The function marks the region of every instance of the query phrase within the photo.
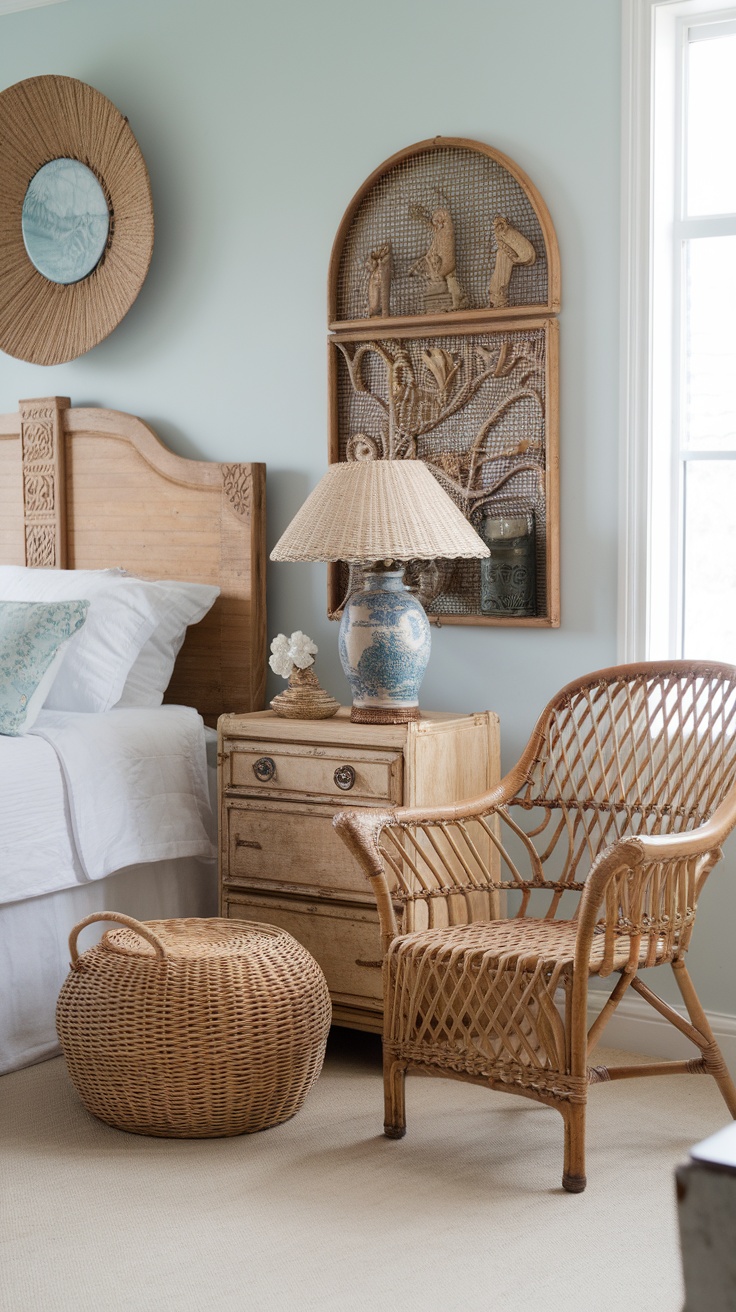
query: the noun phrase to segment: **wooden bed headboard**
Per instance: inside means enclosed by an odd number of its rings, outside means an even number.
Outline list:
[[[219,585],[222,593],[205,619],[190,628],[164,700],[196,707],[210,724],[223,712],[259,710],[264,706],[266,678],[265,541],[265,463],[222,464],[182,458],[166,449],[151,428],[133,415],[104,409],[72,408],[68,398],[51,397],[19,402],[19,413],[0,416],[0,563],[42,567],[98,569],[119,566],[141,577],[195,581]]]

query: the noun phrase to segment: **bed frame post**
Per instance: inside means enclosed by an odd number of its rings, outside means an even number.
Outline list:
[[[70,398],[51,397],[19,401],[23,490],[23,510],[25,565],[30,567],[65,568],[67,559],[66,516],[65,510],[66,492],[64,460],[64,441],[62,412],[71,406]]]

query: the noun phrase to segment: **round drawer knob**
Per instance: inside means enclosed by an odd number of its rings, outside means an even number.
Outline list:
[[[356,778],[356,773],[354,768],[349,765],[344,765],[337,768],[334,773],[334,781],[337,787],[344,791],[348,791],[354,786]]]
[[[274,760],[269,757],[265,756],[258,759],[253,765],[253,770],[258,780],[264,782],[271,780],[274,776],[276,771],[276,766]]]

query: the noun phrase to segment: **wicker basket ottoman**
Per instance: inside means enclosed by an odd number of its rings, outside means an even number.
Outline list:
[[[83,920],[70,934],[71,969],[57,1001],[57,1028],[69,1074],[85,1107],[100,1119],[120,1129],[141,1134],[172,1137],[216,1137],[260,1130],[281,1123],[296,1114],[321,1070],[331,1017],[330,997],[322,971],[308,952],[289,934],[275,926],[223,919],[186,919],[140,922],[118,913],[96,913]],[[99,920],[119,922],[123,928],[106,932],[100,942],[79,956],[76,944],[82,927]]]

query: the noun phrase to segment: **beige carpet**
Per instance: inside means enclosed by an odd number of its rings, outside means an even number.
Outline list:
[[[0,1079],[0,1306],[4,1312],[87,1312],[114,1309],[214,1312],[317,1309],[426,1312],[576,1312],[595,1307],[596,1312],[677,1312],[683,1306],[672,1171],[691,1145],[725,1124],[729,1116],[711,1079],[672,1077],[597,1086],[590,1091],[588,1191],[575,1197],[561,1191],[562,1121],[558,1114],[537,1104],[449,1081],[414,1078],[408,1082],[409,1134],[399,1143],[383,1138],[379,1043],[372,1036],[335,1032],[325,1069],[301,1112],[288,1124],[257,1135],[217,1141],[154,1140],[120,1133],[92,1119],[78,1102],[60,1058]]]

